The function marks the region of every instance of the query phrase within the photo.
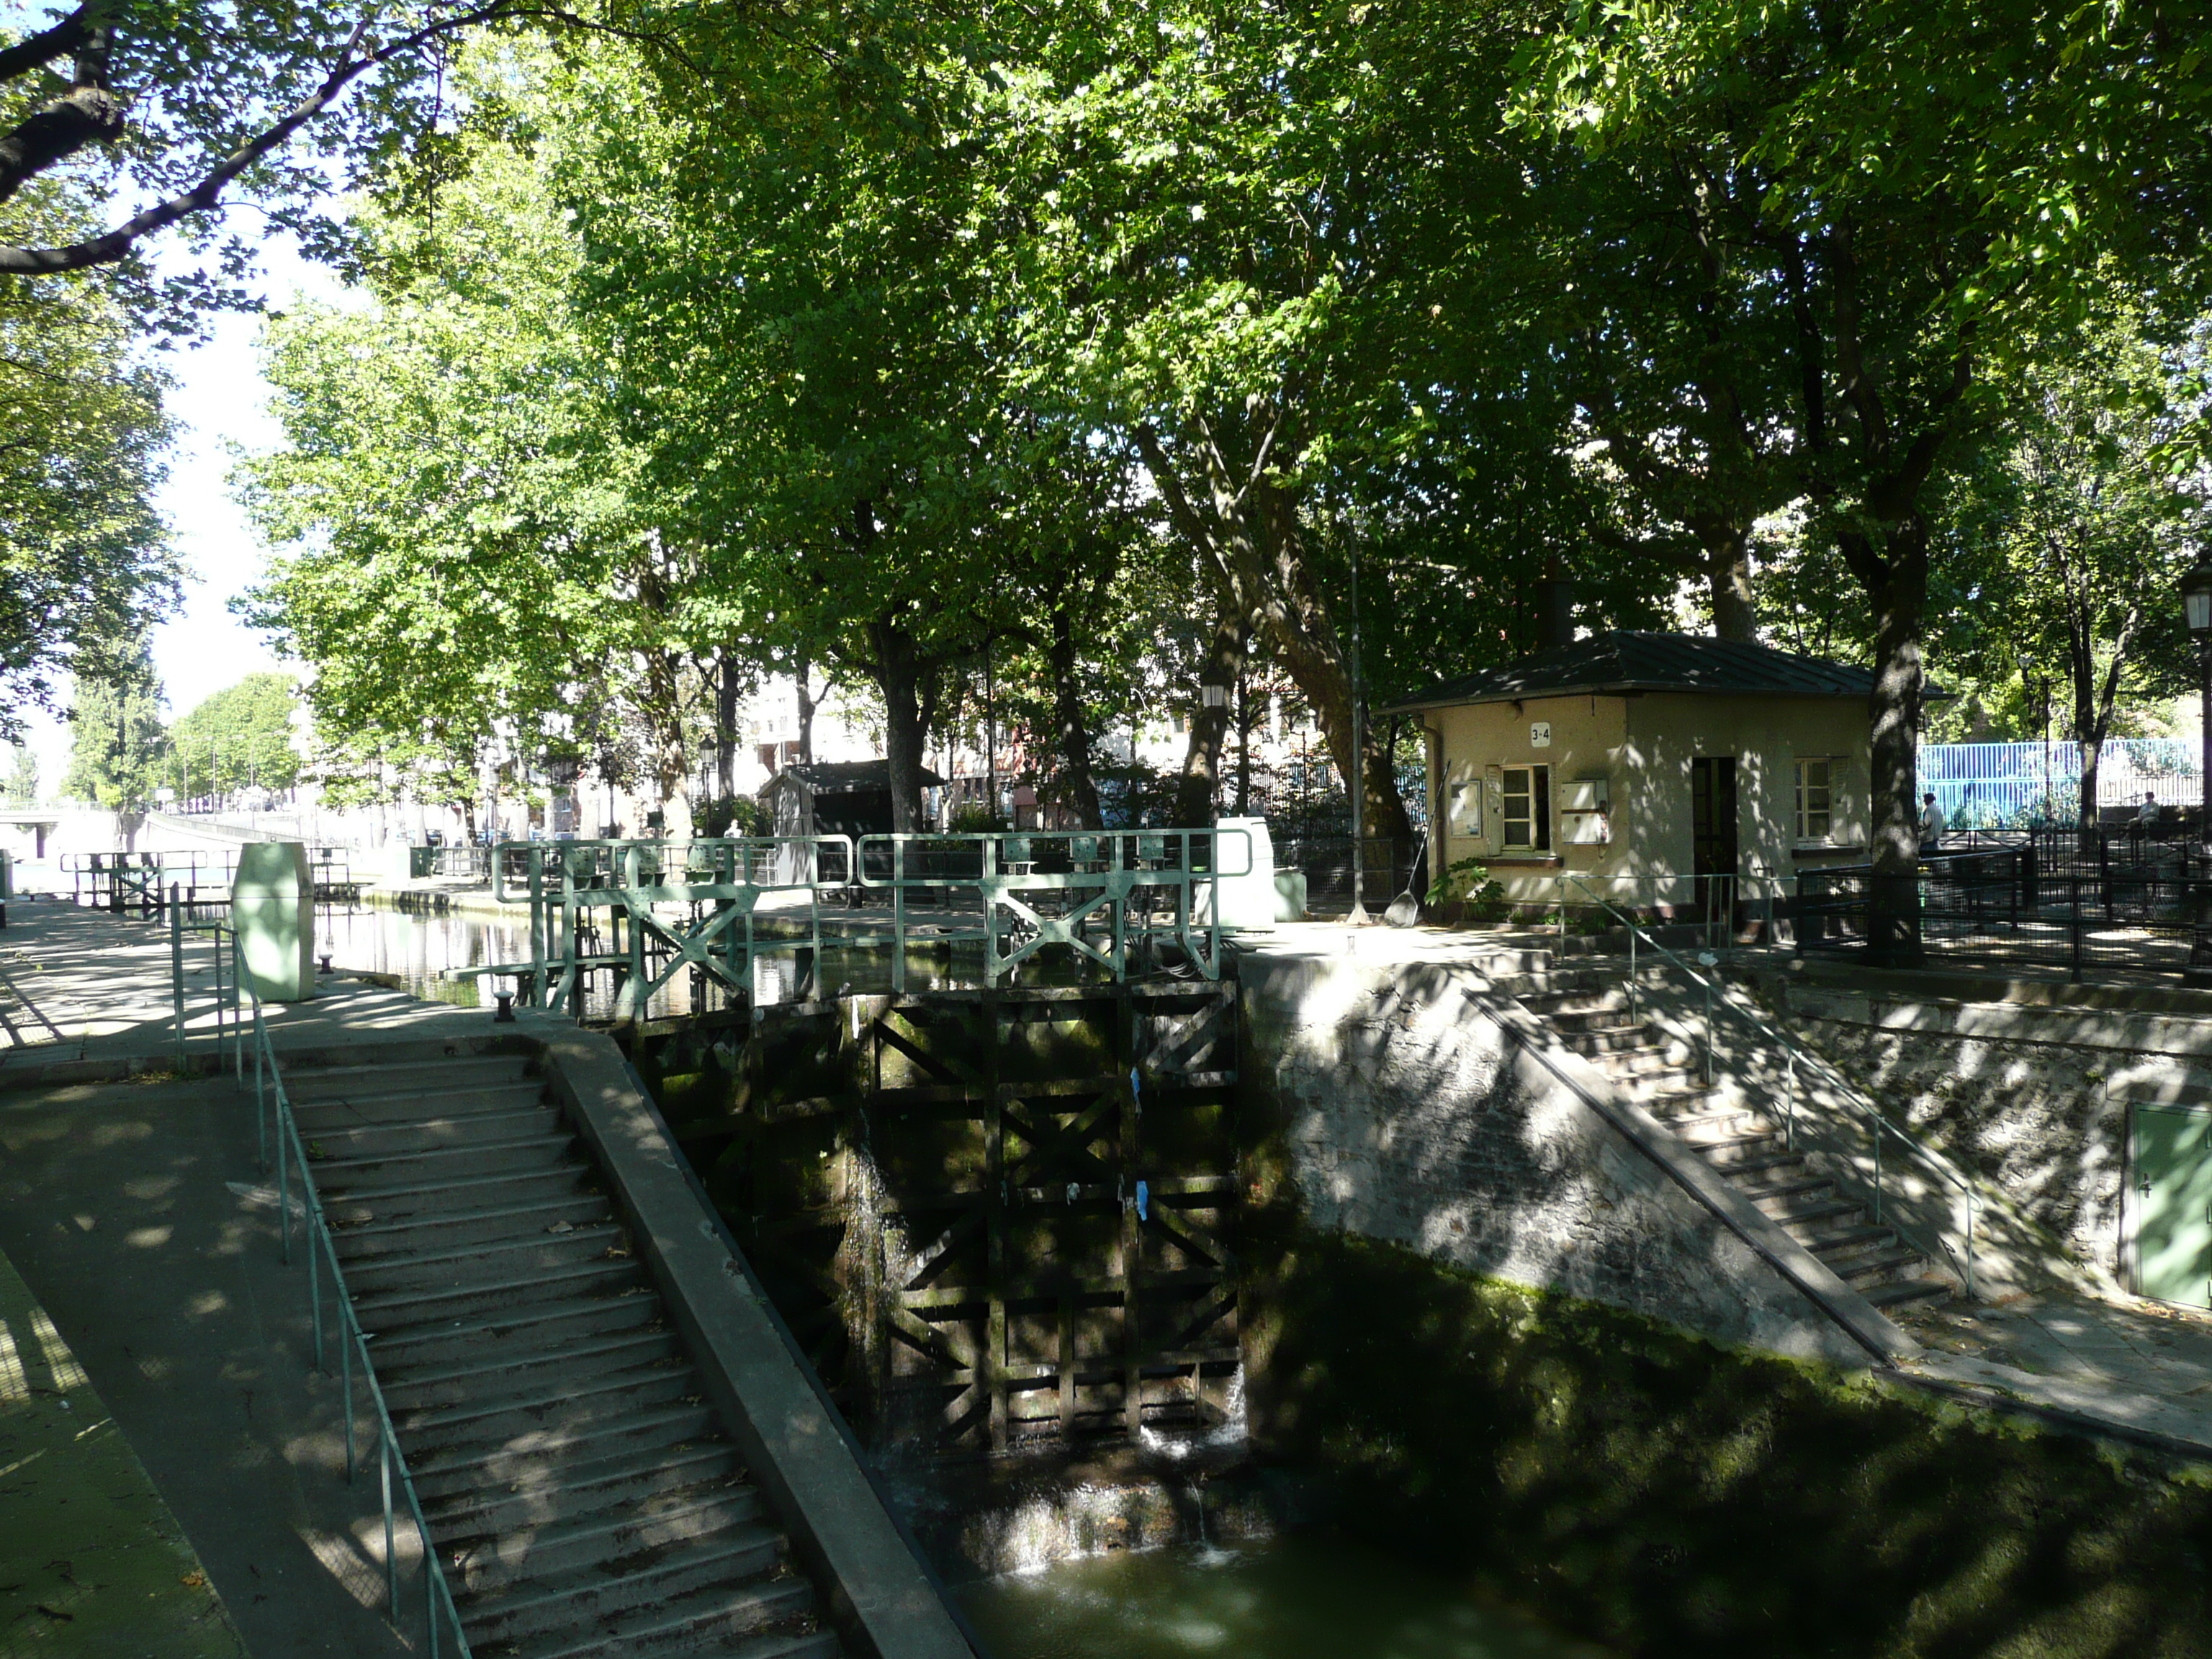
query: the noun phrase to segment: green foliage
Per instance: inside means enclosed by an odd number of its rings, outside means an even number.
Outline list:
[[[1481,921],[1503,920],[1510,909],[1502,883],[1491,879],[1486,866],[1477,858],[1468,858],[1449,864],[1432,883],[1425,901],[1431,906],[1464,904],[1468,919]]]
[[[206,699],[170,726],[167,739],[172,754],[161,778],[185,799],[231,794],[249,786],[267,790],[288,789],[298,781],[301,767],[291,719],[300,702],[289,676],[276,672],[256,673]]]
[[[746,795],[722,795],[705,800],[694,812],[693,825],[696,833],[707,837],[750,836],[770,833],[767,813],[759,802]]]
[[[160,709],[163,694],[143,635],[118,653],[121,661],[106,678],[78,681],[67,716],[73,731],[70,764],[61,787],[62,796],[117,811],[143,810],[152,801],[167,753]]]
[[[261,532],[283,552],[244,608],[314,669],[306,691],[339,794],[374,794],[392,777],[431,797],[473,794],[480,766],[575,749],[634,680],[639,653],[657,665],[669,622],[669,567],[687,555],[657,535],[635,503],[631,459],[612,436],[597,362],[565,305],[580,252],[529,151],[484,137],[466,148],[466,173],[441,193],[434,234],[373,208],[358,222],[379,276],[364,307],[304,307],[271,320],[264,351],[286,446],[241,463],[236,479]]]
[[[25,744],[13,744],[14,760],[4,787],[5,799],[10,806],[25,807],[37,805],[40,799],[39,771],[36,757]]]
[[[53,706],[65,676],[88,680],[126,669],[129,642],[173,602],[175,568],[165,527],[153,505],[171,428],[161,405],[167,379],[140,358],[129,313],[91,278],[33,279],[0,274],[0,737],[17,733],[26,705]],[[0,206],[0,236],[68,234],[90,210],[82,193],[41,181]]]

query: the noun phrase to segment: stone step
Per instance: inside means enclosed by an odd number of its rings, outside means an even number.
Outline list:
[[[540,1103],[526,1103],[518,1106],[386,1122],[328,1125],[311,1130],[302,1123],[301,1133],[311,1164],[446,1150],[559,1132],[562,1124],[558,1111]]]
[[[485,1112],[520,1109],[546,1105],[543,1084],[532,1079],[489,1083],[482,1087],[441,1091],[434,1098],[417,1091],[404,1091],[381,1096],[354,1096],[313,1102],[293,1101],[294,1115],[304,1136],[340,1127],[403,1126],[439,1117],[469,1117]]]
[[[1774,1151],[1733,1158],[1727,1161],[1727,1172],[1732,1178],[1771,1174],[1775,1172],[1803,1169],[1807,1162],[1805,1153],[1784,1151]],[[1770,1183],[1754,1183],[1763,1189]]]
[[[1864,1212],[1853,1205],[1846,1218],[1819,1224],[1795,1224],[1786,1229],[1811,1252],[1826,1261],[1852,1250],[1895,1241],[1894,1230],[1864,1220]]]
[[[1521,994],[1517,999],[1527,1009],[1547,1019],[1583,1013],[1626,1012],[1628,1005],[1626,993],[1608,988],[1569,988],[1535,989]]]
[[[563,1132],[520,1134],[448,1149],[428,1149],[353,1158],[336,1157],[310,1162],[319,1189],[327,1186],[337,1198],[367,1199],[380,1191],[399,1190],[474,1177],[527,1174],[575,1162],[574,1136]]]
[[[713,1655],[714,1659],[831,1659],[842,1651],[833,1634],[816,1628],[812,1595],[801,1580],[782,1577],[731,1589],[714,1588],[667,1601],[645,1620],[625,1620],[617,1638],[561,1632],[519,1643],[512,1650],[515,1659],[658,1659],[674,1655]]]
[[[570,1466],[643,1456],[719,1439],[711,1413],[705,1406],[680,1403],[613,1420],[532,1436],[526,1445],[469,1446],[408,1459],[411,1475],[424,1500],[451,1498],[481,1487],[520,1491],[557,1486]]]
[[[1746,1128],[1767,1127],[1764,1119],[1751,1109],[1717,1106],[1707,1103],[1653,1115],[1674,1132],[1693,1142],[1706,1135],[1729,1133]]]
[[[599,1224],[611,1218],[612,1206],[604,1194],[586,1188],[540,1201],[410,1216],[397,1221],[334,1227],[332,1235],[340,1259],[351,1272],[353,1263],[385,1255],[416,1251],[434,1243],[455,1246],[474,1243],[489,1243],[542,1235],[558,1236],[555,1229],[573,1230]]]
[[[288,1094],[298,1103],[337,1100],[350,1096],[384,1097],[402,1093],[420,1100],[434,1100],[452,1090],[522,1081],[533,1076],[532,1062],[527,1056],[447,1057],[387,1064],[349,1066],[283,1066],[282,1073]]]
[[[1892,1309],[1919,1302],[1948,1298],[1954,1293],[1954,1288],[1948,1282],[1930,1277],[1921,1277],[1861,1288],[1865,1299],[1877,1308]]]
[[[1777,1150],[1784,1150],[1780,1132],[1758,1125],[1683,1137],[1709,1164],[1725,1170],[1733,1170],[1747,1161],[1762,1158]]]
[[[423,1504],[434,1537],[458,1548],[532,1528],[549,1526],[589,1515],[699,1493],[722,1492],[760,1512],[759,1495],[743,1479],[735,1450],[724,1441],[709,1440],[669,1448],[652,1446],[605,1457],[574,1459],[549,1470],[544,1481],[516,1487],[501,1482],[451,1494]]]
[[[1823,1254],[1821,1259],[1837,1276],[1858,1287],[1892,1278],[1901,1269],[1918,1270],[1925,1266],[1923,1258],[1914,1249],[1900,1245],[1885,1249],[1842,1251],[1832,1256]]]
[[[1607,1031],[1644,1031],[1649,1027],[1632,1018],[1624,1006],[1583,1011],[1572,1011],[1541,1015],[1558,1032],[1586,1034]]]
[[[748,1528],[759,1533],[757,1497],[747,1487],[687,1493],[521,1530],[499,1539],[478,1540],[447,1554],[461,1585],[474,1595],[590,1569],[605,1569],[617,1561]]]
[[[1587,1057],[1598,1058],[1609,1054],[1663,1048],[1664,1043],[1646,1023],[1623,1028],[1598,1030],[1564,1030],[1554,1033],[1564,1048]]]
[[[549,1348],[526,1349],[510,1342],[486,1349],[485,1356],[467,1362],[434,1366],[380,1366],[380,1382],[388,1407],[393,1412],[460,1404],[503,1393],[534,1389],[550,1376],[590,1376],[680,1358],[680,1350],[673,1332],[662,1324],[604,1338]]]
[[[383,1296],[355,1295],[356,1314],[365,1328],[380,1334],[441,1323],[490,1317],[504,1310],[559,1303],[577,1297],[607,1297],[645,1285],[642,1271],[633,1258],[593,1261],[541,1275],[484,1280],[431,1293],[402,1290]]]
[[[659,1606],[670,1599],[710,1588],[750,1589],[757,1629],[803,1615],[813,1606],[812,1587],[803,1579],[787,1578],[748,1587],[746,1580],[768,1579],[783,1564],[783,1540],[765,1528],[744,1528],[694,1543],[677,1546],[643,1563],[625,1563],[608,1570],[590,1568],[523,1583],[506,1591],[470,1598],[460,1612],[472,1650],[495,1650],[501,1644],[551,1633],[572,1633],[614,1615]]]
[[[1792,1231],[1803,1226],[1812,1226],[1839,1218],[1863,1216],[1863,1206],[1833,1195],[1832,1183],[1821,1180],[1814,1183],[1816,1189],[1802,1196],[1761,1200],[1759,1206],[1770,1217]]]
[[[1667,1075],[1686,1075],[1695,1070],[1695,1061],[1680,1045],[1659,1039],[1648,1046],[1611,1050],[1594,1056],[1608,1076],[1619,1080]]]
[[[630,1250],[623,1229],[611,1221],[551,1235],[542,1230],[507,1240],[465,1244],[458,1249],[382,1252],[346,1263],[346,1278],[356,1297],[382,1297],[404,1291],[438,1295],[490,1279],[504,1280],[526,1274],[554,1272],[604,1257],[625,1258]]]
[[[1744,1195],[1767,1213],[1773,1216],[1777,1204],[1784,1205],[1801,1200],[1826,1200],[1833,1194],[1833,1182],[1827,1177],[1801,1170],[1797,1173],[1776,1176],[1765,1181],[1749,1181],[1738,1175],[1732,1182]]]
[[[510,1340],[537,1348],[566,1343],[585,1343],[659,1326],[664,1322],[658,1297],[636,1293],[506,1308],[485,1316],[433,1322],[372,1334],[371,1352],[380,1376],[390,1368],[400,1375],[426,1368],[485,1360],[499,1352],[499,1345]]]
[[[538,1378],[536,1389],[455,1405],[423,1407],[393,1416],[403,1445],[429,1456],[465,1455],[471,1449],[503,1447],[546,1433],[588,1431],[599,1426],[615,1426],[674,1405],[698,1402],[700,1384],[687,1360],[596,1375]]]
[[[473,1212],[584,1195],[600,1196],[588,1164],[577,1161],[520,1172],[470,1176],[455,1180],[426,1180],[417,1184],[367,1188],[357,1194],[322,1191],[325,1210],[335,1229],[349,1231],[352,1228],[416,1220],[434,1225],[440,1217],[457,1211]]]

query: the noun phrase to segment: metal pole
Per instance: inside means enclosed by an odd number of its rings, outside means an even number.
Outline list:
[[[185,1065],[185,1030],[181,926],[181,918],[177,902],[177,886],[172,884],[169,908],[173,979],[173,996],[177,1070],[181,1075]]]
[[[1628,933],[1629,972],[1628,976],[1628,994],[1632,1026],[1638,1022],[1638,968],[1637,963],[1638,929],[1632,917]]]
[[[1796,1086],[1795,1077],[1796,1066],[1796,1051],[1792,1048],[1786,1055],[1785,1106],[1786,1118],[1785,1150],[1795,1152],[1796,1104]]]
[[[398,1580],[392,1495],[392,1445],[388,1425],[380,1422],[380,1445],[386,1558],[387,1568],[388,1605],[395,1622],[398,1617]]]
[[[353,1397],[351,1390],[350,1364],[352,1347],[351,1334],[344,1328],[351,1322],[348,1312],[342,1305],[340,1316],[341,1332],[342,1407],[343,1412],[346,1449],[346,1479],[349,1486],[356,1479],[356,1441]]]
[[[283,1261],[289,1265],[289,1161],[286,1155],[287,1128],[281,1080],[276,1083],[276,1140],[278,1154],[280,1229]]]
[[[313,1206],[310,1206],[308,1218],[302,1230],[308,1258],[313,1341],[314,1369],[319,1372],[324,1370],[322,1326],[320,1305],[317,1217]],[[306,1187],[306,1178],[303,1171],[303,1193]]]
[[[1351,547],[1352,717],[1351,774],[1346,781],[1350,799],[1352,841],[1352,906],[1348,920],[1352,926],[1363,925],[1369,920],[1364,906],[1364,717],[1359,617],[1359,562],[1357,540]]]

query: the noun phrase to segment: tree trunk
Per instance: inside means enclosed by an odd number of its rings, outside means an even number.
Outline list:
[[[1915,965],[1922,957],[1919,923],[1917,745],[1924,679],[1922,644],[1926,590],[1926,526],[1917,514],[1891,526],[1887,559],[1863,561],[1863,568],[1878,563],[1881,574],[1870,592],[1876,623],[1875,685],[1870,698],[1872,889],[1869,896],[1869,943],[1872,960],[1890,965]]]
[[[726,648],[720,656],[716,690],[715,781],[718,795],[725,799],[735,796],[738,679],[737,667]]]
[[[799,763],[810,766],[813,760],[812,728],[817,707],[811,689],[811,655],[805,647],[802,647],[794,653],[794,668],[798,717]]]
[[[1249,816],[1251,770],[1250,736],[1254,723],[1249,707],[1248,680],[1241,665],[1235,690],[1238,744],[1238,757],[1236,798],[1236,816]]]
[[[1206,662],[1200,673],[1200,685],[1221,685],[1224,695],[1218,708],[1200,707],[1194,712],[1176,798],[1176,828],[1199,828],[1211,825],[1215,816],[1225,740],[1231,716],[1227,690],[1241,678],[1250,634],[1243,617],[1233,607],[1220,607]]]
[[[1139,428],[1136,441],[1177,532],[1188,541],[1221,604],[1243,618],[1253,633],[1266,641],[1312,709],[1340,777],[1367,780],[1365,834],[1399,841],[1410,836],[1410,823],[1391,769],[1370,754],[1364,765],[1354,763],[1352,675],[1306,548],[1296,498],[1256,468],[1242,476],[1231,470],[1210,428],[1200,421],[1170,455],[1154,428]],[[1176,463],[1186,454],[1194,458],[1203,496],[1188,485]]]
[[[1717,638],[1748,643],[1756,642],[1756,617],[1747,529],[1731,525],[1707,540],[1708,578]]]
[[[935,699],[933,678],[911,634],[889,617],[872,624],[869,629],[875,656],[874,671],[886,708],[885,739],[894,833],[919,834],[927,829],[922,812],[921,775],[925,763],[925,749]]]
[[[1090,740],[1075,671],[1077,655],[1072,617],[1064,603],[1054,607],[1048,659],[1053,679],[1055,739],[1061,762],[1063,805],[1074,810],[1083,828],[1103,828],[1103,817],[1095,780]]]

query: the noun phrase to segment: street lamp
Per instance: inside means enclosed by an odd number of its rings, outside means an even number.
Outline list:
[[[2206,866],[2193,885],[2195,915],[2191,957],[2185,980],[2191,985],[2212,987],[2212,558],[2201,552],[2197,563],[2182,577],[2179,586],[2187,630],[2199,650],[2201,714],[2199,853]]]

